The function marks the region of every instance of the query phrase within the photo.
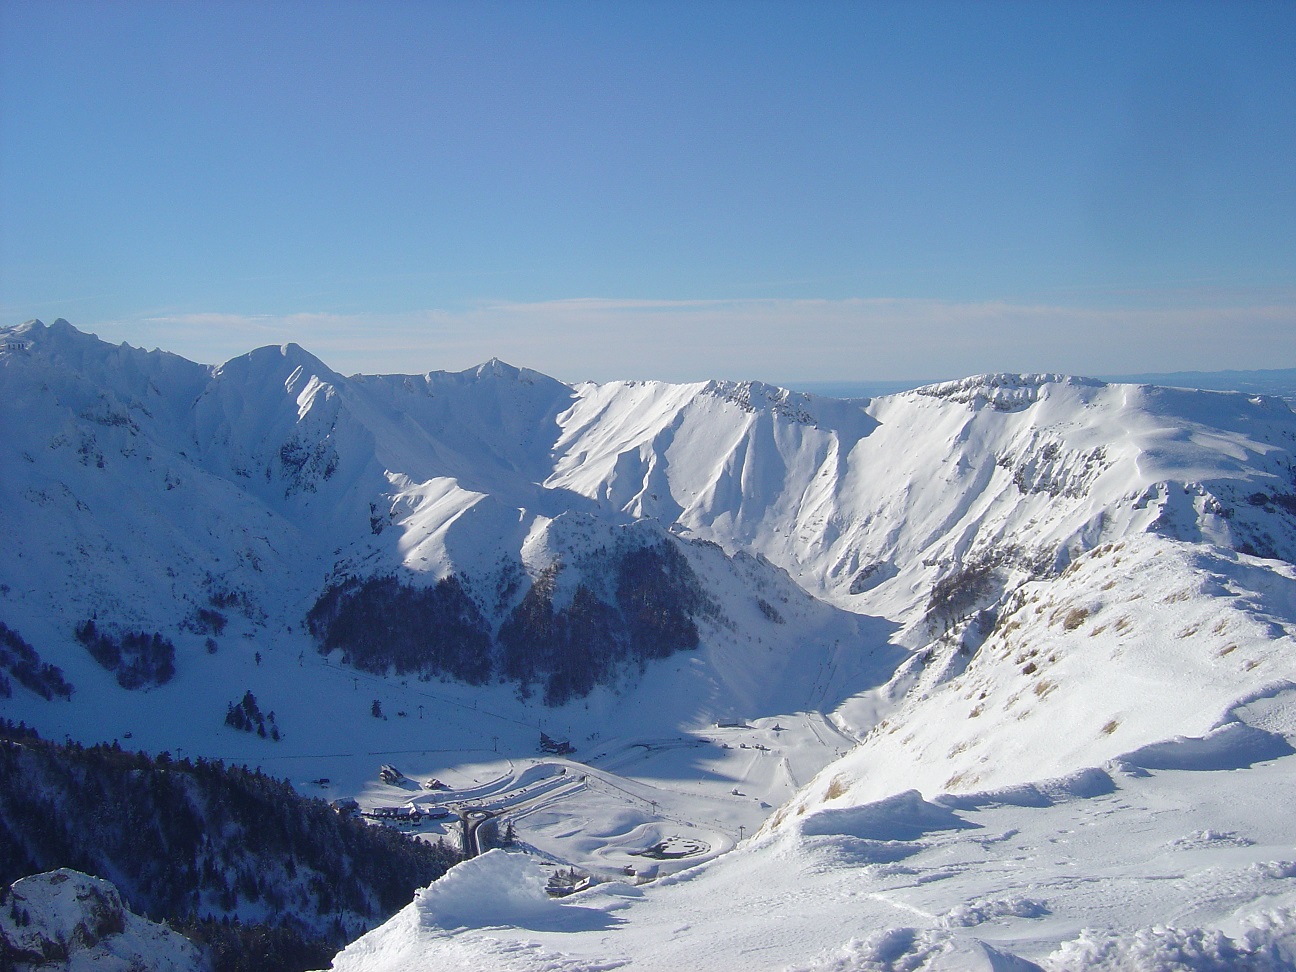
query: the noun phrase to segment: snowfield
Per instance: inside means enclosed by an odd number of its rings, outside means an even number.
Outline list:
[[[717,861],[644,886],[610,882],[566,899],[545,920],[510,918],[468,928],[401,918],[340,954],[335,969],[533,968],[754,969],[1288,969],[1296,967],[1296,848],[1288,809],[1296,797],[1291,761],[1296,715],[1296,684],[1289,679],[1294,638],[1263,609],[1278,607],[1254,584],[1265,564],[1142,535],[1082,557],[1068,576],[1089,615],[1067,631],[1072,602],[1050,604],[1044,582],[1024,588],[1021,606],[956,675],[957,648],[930,659],[888,717],[781,808],[757,835]],[[500,879],[502,901],[513,884],[478,859],[454,869]],[[1150,602],[1141,631],[1117,623],[1143,601]],[[1041,667],[1030,673],[1008,639],[1033,647]],[[1275,576],[1292,580],[1291,568],[1275,564]],[[1122,554],[1133,569],[1118,571]]]
[[[704,968],[718,970],[1296,969],[1296,567],[1296,417],[1279,398],[1106,383],[1055,375],[986,375],[872,400],[834,401],[751,382],[566,384],[495,360],[465,373],[341,377],[298,346],[260,349],[217,368],[100,341],[62,322],[5,328],[0,363],[0,523],[12,554],[0,560],[0,617],[76,686],[71,700],[47,700],[15,682],[0,711],[48,735],[250,763],[322,796],[433,812],[416,832],[454,837],[456,812],[480,807],[515,829],[518,845],[467,861],[336,958],[335,970]],[[610,682],[555,708],[500,677],[477,687],[441,678],[365,672],[319,651],[305,616],[327,585],[345,577],[397,576],[418,587],[452,576],[466,587],[494,636],[534,582],[551,583],[556,608],[607,581],[607,552],[662,544],[678,551],[696,583],[697,647],[620,670]],[[176,675],[166,683],[128,691],[72,635],[87,617],[115,630],[161,631],[174,641]],[[226,711],[249,690],[275,719],[280,742],[225,726]],[[550,874],[573,867],[596,883],[563,899],[544,892]],[[537,751],[541,732],[574,747],[565,755]],[[398,766],[404,779],[380,781],[380,764]]]

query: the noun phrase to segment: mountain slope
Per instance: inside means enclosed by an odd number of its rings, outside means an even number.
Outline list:
[[[655,516],[693,535],[759,550],[812,590],[858,610],[878,610],[891,616],[914,608],[913,592],[925,592],[956,571],[991,566],[997,574],[1036,575],[1064,568],[1073,554],[1150,526],[1179,539],[1208,539],[1268,556],[1296,557],[1296,534],[1291,517],[1293,418],[1286,406],[1274,399],[1124,386],[1050,376],[989,376],[933,386],[864,404],[837,402],[756,386],[608,386],[588,390],[566,419],[565,454],[550,481],[641,515]]]
[[[332,968],[416,972],[455,962],[481,969],[608,967],[667,970],[690,961],[713,969],[1136,970],[1296,969],[1296,890],[1290,821],[1275,810],[1296,797],[1291,766],[1296,758],[1296,572],[1291,565],[1149,533],[1096,547],[1059,575],[1023,584],[1000,610],[953,629],[899,667],[889,685],[856,697],[837,711],[837,720],[872,730],[775,813],[759,834],[722,859],[644,889],[611,882],[550,907],[541,920],[515,902],[512,890],[527,879],[471,862],[470,872],[339,954]],[[457,918],[469,904],[452,894],[461,886],[507,914],[482,926]]]
[[[5,332],[24,349],[0,354],[0,396],[16,434],[6,440],[0,516],[16,554],[0,563],[0,619],[63,670],[75,689],[71,703],[50,705],[19,687],[5,711],[51,733],[92,741],[131,738],[145,748],[257,760],[349,751],[362,739],[370,750],[399,749],[410,725],[370,718],[371,710],[402,714],[433,707],[451,738],[480,739],[481,730],[456,708],[487,693],[507,746],[522,746],[546,717],[567,735],[630,731],[662,735],[724,719],[830,708],[857,689],[885,682],[901,653],[886,644],[889,625],[817,602],[767,560],[676,538],[657,522],[614,510],[567,488],[545,485],[575,390],[536,373],[494,362],[460,374],[342,378],[299,347],[263,348],[214,369],[101,342],[66,325],[34,322]],[[489,686],[444,684],[457,669],[438,657],[416,610],[395,620],[390,604],[435,605],[435,591],[449,580],[461,594],[454,607],[464,626],[451,643],[480,640],[488,665],[463,670]],[[173,645],[175,676],[140,695],[120,690],[121,670],[107,672],[74,636],[89,623],[113,642]],[[282,745],[229,732],[225,713],[249,690],[277,715]],[[345,613],[352,635],[380,634],[381,652],[332,624]],[[583,702],[549,718],[542,705],[575,697]],[[392,597],[366,605],[353,594],[383,590]],[[334,715],[351,710],[366,717],[359,728]],[[414,657],[392,651],[397,630]]]
[[[8,436],[0,516],[16,552],[0,566],[5,623],[97,697],[110,682],[71,634],[89,618],[105,631],[175,642],[177,683],[157,692],[201,692],[209,673],[229,686],[217,712],[254,680],[263,658],[278,671],[319,648],[368,672],[513,680],[551,702],[587,695],[597,681],[630,687],[641,664],[696,645],[706,672],[686,697],[696,719],[790,709],[811,675],[793,679],[782,704],[736,673],[769,671],[770,653],[744,649],[752,637],[776,647],[782,671],[815,671],[845,643],[865,649],[819,703],[831,708],[853,695],[862,697],[890,676],[887,642],[917,650],[946,635],[971,652],[1023,582],[1050,580],[1091,549],[1146,532],[1247,554],[1296,559],[1296,419],[1280,400],[1113,384],[1051,376],[982,376],[871,401],[834,401],[751,383],[567,385],[495,360],[465,373],[343,378],[300,347],[262,348],[215,368],[98,341],[62,321],[11,328],[0,371]],[[349,610],[354,633],[407,601],[460,618],[456,645],[480,638],[477,662],[442,660],[415,615],[377,654],[333,623]],[[614,579],[655,550],[642,596]],[[26,700],[14,712],[39,724],[59,709]],[[845,724],[866,733],[872,703],[856,702]],[[454,608],[428,601],[449,578],[461,592]],[[381,580],[398,600],[357,602]],[[797,585],[851,613],[808,602]],[[393,638],[410,641],[398,663]],[[50,728],[92,724],[89,715]]]
[[[494,361],[467,373],[344,379],[297,346],[264,348],[211,370],[162,355],[110,348],[62,323],[13,329],[31,351],[6,357],[4,375],[16,438],[10,448],[27,469],[11,483],[5,506],[16,531],[43,504],[59,519],[50,548],[95,547],[101,566],[121,561],[111,537],[134,534],[154,574],[185,571],[194,582],[164,586],[138,577],[122,601],[134,606],[171,600],[177,609],[195,588],[247,598],[246,613],[303,614],[326,571],[372,574],[399,569],[438,578],[454,573],[483,588],[497,584],[501,554],[539,573],[524,553],[559,515],[577,514],[623,524],[649,517],[682,534],[764,554],[814,593],[861,612],[908,615],[939,581],[961,571],[982,571],[995,588],[1064,568],[1073,554],[1148,527],[1178,539],[1207,540],[1263,556],[1296,557],[1296,488],[1291,467],[1296,422],[1281,401],[1100,383],[1052,376],[992,376],[942,384],[867,403],[820,399],[752,383],[565,385]],[[80,586],[83,600],[114,595],[122,576]],[[159,610],[158,623],[176,623],[175,611]],[[275,592],[257,574],[275,575]]]

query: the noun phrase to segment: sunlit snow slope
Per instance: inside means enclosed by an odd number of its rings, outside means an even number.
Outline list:
[[[1135,386],[1116,386],[1053,375],[968,378],[874,401],[844,402],[793,393],[755,383],[679,386],[640,382],[578,387],[582,398],[562,418],[561,454],[550,482],[726,545],[760,550],[810,589],[858,609],[908,614],[953,570],[985,570],[988,592],[1001,590],[1007,580],[1064,568],[1073,555],[1111,539],[1151,528],[1178,539],[1210,541],[1264,555],[1291,558],[1296,550],[1291,514],[1293,432],[1291,415],[1281,400]]]

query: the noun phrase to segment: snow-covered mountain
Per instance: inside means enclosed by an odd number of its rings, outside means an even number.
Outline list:
[[[543,967],[560,952],[584,967],[676,968],[698,939],[717,940],[708,968],[760,968],[1077,967],[1102,953],[1123,968],[1141,930],[1173,920],[1226,935],[1200,953],[1289,962],[1281,917],[1247,939],[1240,922],[1296,899],[1286,887],[1294,834],[1265,817],[1263,792],[1290,798],[1296,606],[1296,417],[1279,398],[1098,382],[1055,375],[987,375],[866,401],[817,398],[751,382],[566,384],[495,360],[465,373],[343,378],[298,346],[260,349],[216,368],[99,341],[61,321],[5,329],[0,354],[0,522],[13,554],[0,560],[0,618],[75,686],[70,702],[14,687],[3,711],[48,733],[252,760],[307,781],[327,764],[333,788],[388,801],[369,779],[381,753],[402,753],[427,775],[460,772],[462,793],[509,808],[534,849],[609,877],[657,847],[663,873],[691,860],[712,862],[644,889],[615,884],[511,919],[535,955],[490,934],[418,918],[373,934],[434,966]],[[223,716],[247,688],[276,712],[279,743],[225,727]],[[175,676],[127,691],[121,672],[145,670],[131,632],[173,644]],[[528,759],[538,727],[572,740],[579,764]],[[512,864],[473,863],[472,895],[509,883]],[[454,645],[476,644],[476,668],[410,632],[454,630]],[[1217,868],[1232,891],[1199,908],[1201,869]],[[762,934],[758,916],[775,909],[796,931]],[[371,941],[355,969],[422,967],[380,962]],[[597,686],[571,680],[606,656]],[[113,672],[86,649],[125,652]],[[1223,779],[1238,796],[1230,805],[1213,799]],[[91,619],[109,648],[84,635]]]
[[[131,912],[123,904],[118,891],[111,883],[70,869],[61,869],[27,877],[4,889],[8,907],[0,915],[0,955],[11,969],[25,970],[148,969],[157,972],[199,972],[205,967],[197,949],[177,932]]]
[[[754,383],[568,385],[494,360],[468,373],[342,378],[300,347],[262,348],[213,370],[160,352],[110,347],[60,321],[8,329],[9,340],[27,347],[4,358],[7,533],[27,556],[47,559],[20,572],[37,594],[71,563],[81,576],[54,601],[63,612],[98,610],[146,625],[176,625],[212,593],[256,619],[301,617],[329,574],[404,571],[430,580],[456,573],[476,589],[499,586],[502,554],[536,574],[597,524],[656,523],[680,535],[766,556],[813,593],[861,613],[905,614],[959,570],[982,580],[988,596],[1021,578],[1060,571],[1076,553],[1148,528],[1180,540],[1209,541],[1262,556],[1291,558],[1296,551],[1289,410],[1276,400],[1104,384],[1054,376],[985,376],[872,401],[820,399]]]

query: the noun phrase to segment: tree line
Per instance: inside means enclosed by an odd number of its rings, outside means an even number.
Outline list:
[[[73,689],[58,666],[44,662],[38,652],[17,632],[0,621],[0,697],[12,697],[12,684],[9,677],[48,701],[56,697],[70,699]]]
[[[79,623],[74,630],[76,638],[102,667],[115,674],[117,682],[124,688],[136,689],[151,685],[164,685],[176,675],[174,642],[157,632],[129,631],[120,634],[100,628],[91,617]]]
[[[0,887],[34,873],[67,866],[114,882],[129,908],[156,921],[166,920],[208,947],[217,972],[256,968],[270,972],[293,972],[322,967],[338,948],[389,917],[411,900],[415,890],[427,885],[459,860],[458,852],[442,844],[431,844],[339,814],[322,800],[301,796],[286,782],[243,767],[127,751],[117,745],[62,745],[38,738],[31,729],[0,720]]]
[[[556,564],[541,572],[492,636],[492,626],[462,581],[452,575],[428,587],[413,587],[392,576],[345,579],[326,588],[308,614],[307,625],[323,654],[341,649],[343,663],[377,674],[393,673],[452,678],[479,686],[493,679],[516,682],[525,696],[540,688],[546,704],[555,706],[588,695],[597,685],[610,684],[627,671],[642,670],[648,662],[698,647],[699,635],[694,616],[710,604],[686,558],[669,540],[653,545],[602,552],[582,566],[582,576],[604,580],[578,583],[568,603],[559,604],[557,580],[563,568]]]

